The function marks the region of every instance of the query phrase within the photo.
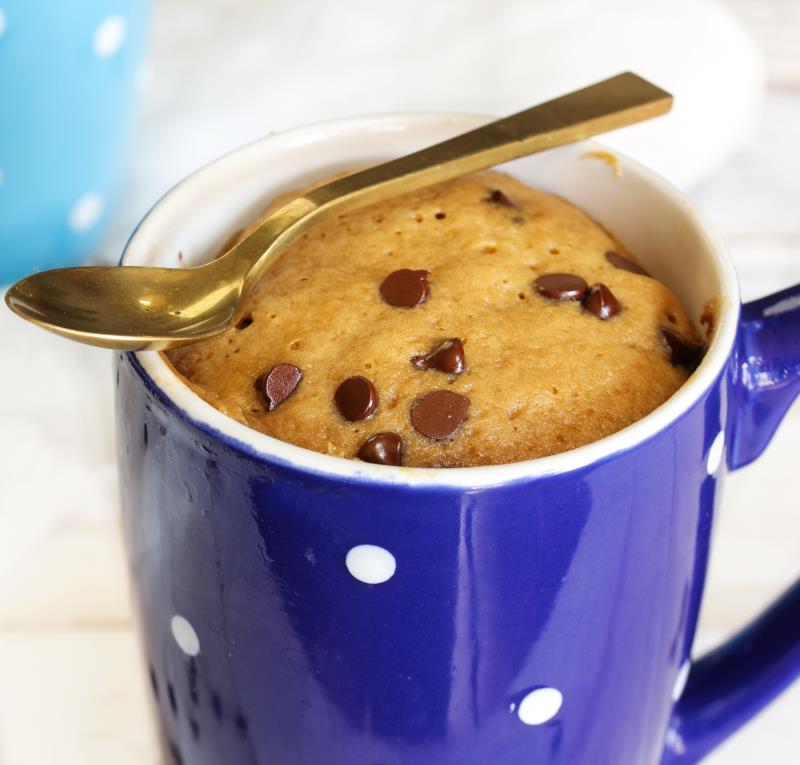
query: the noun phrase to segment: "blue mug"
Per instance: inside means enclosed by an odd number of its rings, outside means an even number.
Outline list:
[[[0,0],[0,284],[9,283],[36,269],[73,265],[88,258],[100,243],[115,204],[132,145],[136,100],[136,78],[146,47],[151,0],[81,0],[77,2],[55,2],[44,0]]]
[[[124,528],[145,655],[165,748],[175,763],[190,765],[519,765],[674,765],[697,762],[800,675],[800,584],[796,584],[744,631],[710,654],[693,661],[691,650],[706,572],[711,528],[724,474],[757,458],[800,388],[800,285],[742,308],[734,269],[721,244],[678,191],[638,164],[620,156],[622,177],[586,153],[599,145],[582,144],[519,160],[508,169],[525,181],[569,198],[610,229],[699,316],[709,300],[715,307],[711,346],[699,369],[670,400],[637,423],[605,439],[565,453],[517,464],[457,469],[410,469],[379,466],[319,454],[270,438],[226,417],[192,392],[158,353],[117,356],[118,429]],[[171,190],[146,217],[126,247],[125,264],[194,265],[207,259],[273,196],[310,179],[407,152],[475,126],[479,117],[410,114],[340,120],[271,136],[212,163]]]

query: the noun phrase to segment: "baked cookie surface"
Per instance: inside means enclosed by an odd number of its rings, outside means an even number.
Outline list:
[[[567,201],[531,188],[509,176],[487,170],[320,222],[289,248],[254,289],[239,325],[220,336],[168,352],[173,366],[203,398],[229,416],[276,438],[330,455],[412,466],[471,466],[513,462],[565,451],[614,433],[653,411],[681,386],[701,357],[698,335],[677,298],[665,285],[647,275],[603,228]]]

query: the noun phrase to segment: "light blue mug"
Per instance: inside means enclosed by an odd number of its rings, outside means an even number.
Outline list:
[[[145,50],[151,0],[81,0],[77,2],[56,2],[45,0],[0,0],[0,284],[12,282],[33,270],[70,265],[86,259],[98,245],[118,194],[120,181],[129,155],[134,124],[136,79]]]

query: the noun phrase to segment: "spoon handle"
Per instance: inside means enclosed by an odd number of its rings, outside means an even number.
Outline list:
[[[319,207],[335,208],[337,212],[378,201],[524,156],[580,140],[661,115],[669,111],[672,103],[671,95],[633,73],[628,72],[541,104],[400,158],[333,181],[303,195]]]
[[[304,193],[271,215],[231,252],[231,263],[250,286],[280,253],[305,230],[330,214],[343,212],[454,178],[465,174],[652,118],[668,112],[672,104],[672,95],[634,74],[627,72],[483,126],[408,155],[335,180]]]
[[[333,181],[299,196],[266,217],[258,226],[221,257],[195,268],[149,268],[86,267],[40,272],[27,277],[9,289],[5,301],[20,316],[69,338],[94,345],[120,349],[164,349],[218,334],[233,325],[244,309],[243,299],[272,262],[309,227],[326,217],[527,155],[660,115],[670,110],[672,96],[632,73],[625,73],[409,155]]]

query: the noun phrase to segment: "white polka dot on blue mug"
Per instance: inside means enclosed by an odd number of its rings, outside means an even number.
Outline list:
[[[150,0],[83,0],[79,3],[55,3],[44,0],[0,0],[0,285],[39,269],[71,265],[87,259],[98,247],[129,158],[136,106],[135,79],[144,54],[150,18]]]

